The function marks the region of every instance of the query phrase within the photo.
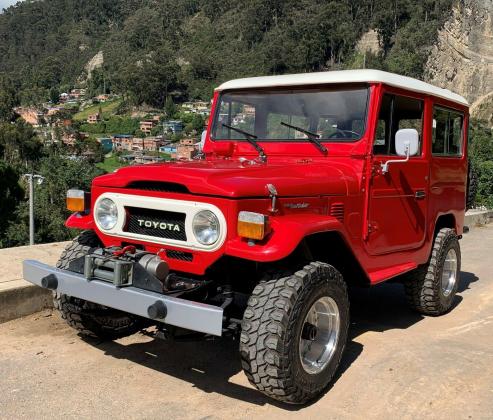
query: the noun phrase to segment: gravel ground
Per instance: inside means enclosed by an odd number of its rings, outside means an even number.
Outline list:
[[[236,342],[225,339],[206,342],[178,343],[160,341],[141,334],[113,342],[84,341],[62,322],[57,314],[47,311],[0,325],[0,419],[134,418],[198,419],[209,418],[288,418],[301,415],[311,418],[336,419],[386,418],[415,419],[423,418],[452,419],[493,419],[493,281],[489,264],[493,247],[493,226],[474,230],[461,241],[463,256],[462,277],[455,308],[448,314],[438,318],[425,318],[410,312],[406,305],[401,284],[390,284],[353,292],[351,337],[343,363],[335,382],[321,399],[307,407],[291,407],[273,402],[252,389],[241,371]]]

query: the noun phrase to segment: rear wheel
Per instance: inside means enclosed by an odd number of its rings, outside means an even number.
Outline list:
[[[59,312],[64,320],[73,328],[83,335],[105,339],[115,339],[130,335],[140,330],[143,326],[141,319],[120,311],[63,294],[54,292],[54,306]],[[72,241],[63,252],[56,266],[62,269],[68,269],[71,261],[86,255],[94,248],[102,246],[96,234],[92,231],[84,231]]]
[[[471,161],[469,159],[468,166],[468,176],[467,180],[466,199],[466,211],[475,207],[475,200],[478,187],[478,180],[476,171]]]
[[[460,277],[461,251],[457,236],[453,230],[449,228],[443,228],[438,233],[435,239],[430,259],[427,264],[420,267],[416,270],[406,275],[404,281],[406,293],[410,306],[415,310],[423,314],[435,316],[441,315],[449,311],[452,306],[458,288]]]
[[[248,379],[255,387],[268,396],[287,403],[298,404],[304,403],[318,397],[331,381],[339,365],[347,339],[349,320],[349,302],[345,283],[340,273],[328,264],[313,262],[292,275],[260,283],[253,291],[244,314],[240,344],[240,352],[243,368]]]

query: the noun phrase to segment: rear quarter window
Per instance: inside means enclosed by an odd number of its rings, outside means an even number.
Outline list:
[[[435,107],[433,114],[433,126],[432,149],[432,154],[436,156],[457,157],[462,156],[464,133],[463,127],[464,123],[464,115],[460,112],[439,107]]]

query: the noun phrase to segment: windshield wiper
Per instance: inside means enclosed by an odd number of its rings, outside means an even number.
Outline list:
[[[256,140],[258,138],[256,135],[252,134],[240,129],[229,125],[222,122],[222,126],[237,132],[244,135],[248,143],[252,145],[259,154],[259,158],[264,162],[268,159],[265,153],[263,148],[260,146]]]
[[[322,153],[327,154],[328,152],[327,148],[318,140],[320,137],[319,135],[310,131],[304,129],[281,121],[280,124],[287,127],[291,128],[304,134],[307,135],[308,140],[317,146],[317,147]]]

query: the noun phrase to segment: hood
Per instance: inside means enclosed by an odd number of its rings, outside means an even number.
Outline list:
[[[262,197],[268,195],[266,184],[270,183],[275,186],[280,196],[314,196],[323,194],[338,195],[346,195],[348,191],[348,182],[351,178],[344,174],[341,169],[331,165],[312,162],[305,163],[295,162],[270,162],[251,165],[231,160],[199,160],[193,161],[143,165],[124,167],[111,174],[104,175],[94,179],[93,185],[100,187],[124,188],[133,182],[164,182],[184,185],[192,194],[221,196],[233,198],[248,197]]]

